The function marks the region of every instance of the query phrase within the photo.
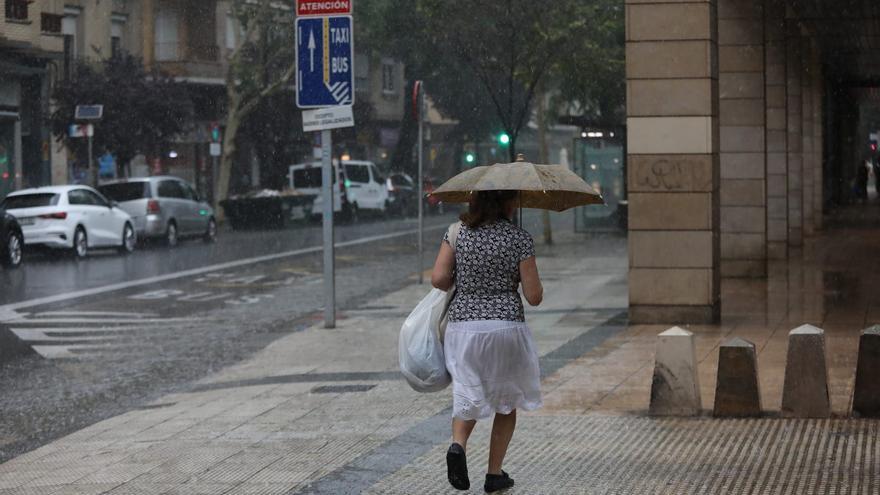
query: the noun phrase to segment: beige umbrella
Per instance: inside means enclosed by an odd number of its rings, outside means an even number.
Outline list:
[[[512,190],[520,192],[520,207],[544,209],[560,212],[573,207],[594,204],[604,204],[602,197],[580,177],[563,165],[543,165],[526,162],[520,153],[516,162],[475,167],[456,175],[430,194],[446,203],[468,203],[476,191],[497,190]]]

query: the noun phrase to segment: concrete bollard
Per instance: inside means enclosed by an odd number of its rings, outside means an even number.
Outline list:
[[[757,368],[757,362],[755,346],[752,342],[737,337],[726,342],[719,348],[719,358],[713,414],[718,417],[754,417],[762,414]]]
[[[789,341],[787,353],[782,402],[782,417],[823,418],[831,416],[825,355],[824,331],[811,325],[804,325],[789,332]]]
[[[652,385],[649,412],[653,415],[699,415],[702,408],[699,385],[694,334],[678,327],[674,327],[659,334]]]
[[[852,407],[852,415],[856,417],[868,417],[875,418],[880,417],[880,382],[877,378],[880,371],[880,325],[876,325],[862,331],[860,338]]]

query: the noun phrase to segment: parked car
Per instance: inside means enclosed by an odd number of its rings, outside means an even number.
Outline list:
[[[24,241],[23,233],[19,224],[15,217],[0,208],[0,243],[0,264],[6,267],[15,268],[21,265],[23,257]]]
[[[200,237],[206,242],[216,241],[217,225],[212,207],[200,198],[192,186],[184,180],[170,176],[153,176],[155,177],[134,178],[112,181],[100,185],[98,189],[105,195],[118,203],[121,208],[131,215],[139,238],[144,239],[161,239],[170,247],[176,246],[182,237]]]
[[[71,250],[77,258],[85,258],[91,248],[114,247],[124,254],[134,251],[137,238],[131,216],[91,187],[75,185],[71,186],[55,186],[27,189],[11,193],[5,198],[0,207],[16,218],[21,227],[26,246],[41,246]]]
[[[412,214],[417,207],[416,197],[418,193],[415,182],[409,175],[402,173],[392,173],[386,180],[389,196],[389,210],[393,213],[403,215],[407,215]]]
[[[437,198],[429,195],[431,194],[437,186],[438,182],[433,177],[425,176],[423,178],[423,191],[425,195],[426,206],[427,206],[426,210],[431,213],[437,213],[441,214],[444,213],[444,203]]]
[[[390,204],[386,181],[373,162],[353,160],[342,161],[334,160],[334,188],[338,184],[338,193],[333,196],[333,211],[350,218],[356,218],[361,210],[385,214]],[[319,216],[323,210],[321,162],[316,162],[290,165],[288,175],[290,187],[306,194],[316,195],[311,211],[314,216]]]

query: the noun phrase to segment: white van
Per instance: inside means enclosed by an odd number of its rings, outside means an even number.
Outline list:
[[[347,160],[342,162],[341,168],[338,160],[333,160],[334,172],[334,212],[354,217],[361,211],[375,212],[384,214],[389,206],[389,194],[383,177],[374,163],[369,161]],[[321,162],[315,162],[291,165],[288,176],[290,188],[298,190],[304,193],[316,195],[312,211],[313,215],[319,216],[323,210],[323,200],[321,196],[322,176]]]

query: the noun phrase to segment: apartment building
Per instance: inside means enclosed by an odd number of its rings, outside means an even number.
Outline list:
[[[141,57],[148,68],[155,68],[186,84],[193,98],[194,118],[189,131],[161,156],[136,158],[130,169],[136,175],[170,173],[189,180],[205,193],[213,190],[214,166],[209,151],[211,123],[225,121],[227,62],[240,42],[243,32],[231,13],[232,0],[5,0],[5,15],[0,32],[0,197],[13,188],[71,182],[82,176],[87,164],[77,161],[51,134],[46,118],[51,112],[50,96],[53,83],[69,76],[77,62],[104,60],[122,51]],[[348,139],[339,141],[339,152],[381,163],[387,160],[397,142],[399,123],[403,117],[406,93],[403,64],[362,47],[355,64],[358,100],[370,104],[371,121]],[[260,172],[253,153],[244,145],[241,160],[253,186],[259,182]]]
[[[5,0],[0,25],[0,199],[15,188],[52,182],[53,158],[58,159],[57,147],[53,145],[46,117],[49,109],[48,95],[51,81],[58,73],[63,54],[62,22],[64,5],[61,0]]]

